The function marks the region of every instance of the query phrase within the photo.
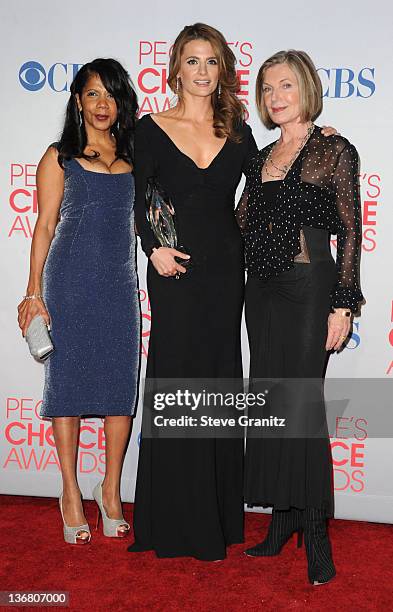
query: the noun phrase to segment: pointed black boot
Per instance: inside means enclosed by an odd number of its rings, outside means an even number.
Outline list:
[[[297,544],[298,548],[302,546],[303,526],[303,516],[304,512],[293,508],[287,511],[277,511],[273,510],[271,523],[270,523],[267,536],[263,542],[245,551],[246,555],[255,557],[266,556],[273,556],[278,555],[285,544],[295,532],[298,532],[298,540]]]
[[[304,533],[305,539],[305,543],[308,565],[308,574],[309,580],[312,585],[318,585],[325,584],[331,580],[336,574],[335,566],[334,566],[329,538],[327,533],[326,516],[323,510],[314,508],[306,508],[305,513]]]

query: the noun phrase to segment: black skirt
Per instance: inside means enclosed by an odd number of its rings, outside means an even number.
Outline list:
[[[249,434],[247,441],[246,459],[245,500],[251,506],[271,506],[278,510],[312,507],[323,509],[329,517],[334,512],[331,453],[322,391],[319,398],[313,394],[310,378],[321,382],[321,389],[327,361],[325,346],[327,335],[327,322],[330,306],[330,294],[336,278],[335,264],[328,248],[328,233],[323,231],[304,227],[311,263],[295,263],[294,268],[265,281],[255,277],[248,277],[246,289],[246,320],[250,346],[250,378],[255,390],[258,386],[258,379],[282,380],[282,384],[277,386],[266,406],[258,416],[293,416],[296,421],[295,434],[279,433],[278,429],[271,435],[266,432]],[[266,388],[266,381],[259,383]]]

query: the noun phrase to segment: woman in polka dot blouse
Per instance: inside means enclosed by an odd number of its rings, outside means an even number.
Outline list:
[[[335,572],[325,521],[333,512],[332,466],[322,386],[329,352],[340,349],[350,330],[351,319],[363,298],[358,278],[361,231],[360,201],[358,187],[358,157],[355,147],[338,134],[326,139],[312,122],[322,111],[322,86],[314,65],[306,53],[292,50],[277,53],[263,63],[259,71],[256,88],[257,104],[261,118],[267,129],[281,128],[280,138],[260,151],[248,167],[246,186],[237,210],[237,218],[244,237],[248,277],[246,291],[246,318],[250,348],[250,378],[255,391],[268,391],[264,415],[285,418],[286,428],[260,432],[249,427],[246,460],[246,501],[251,506],[273,506],[272,519],[267,536],[263,542],[246,551],[249,556],[276,556],[293,533],[298,531],[299,545],[304,530],[310,584],[324,584],[334,577]],[[330,251],[330,234],[337,234],[337,255],[335,263]]]

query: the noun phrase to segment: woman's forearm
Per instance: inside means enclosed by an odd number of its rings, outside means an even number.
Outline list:
[[[41,293],[41,282],[43,269],[55,231],[55,226],[51,227],[43,223],[38,218],[35,228],[32,241],[30,260],[30,271],[26,294],[28,295]]]

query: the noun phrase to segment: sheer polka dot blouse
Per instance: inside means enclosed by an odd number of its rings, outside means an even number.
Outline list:
[[[359,302],[363,299],[359,282],[359,270],[361,235],[361,208],[358,181],[358,155],[354,146],[341,136],[324,137],[316,126],[313,133],[286,176],[280,183],[274,209],[266,202],[260,171],[274,143],[261,150],[253,159],[248,167],[246,185],[236,212],[237,220],[244,236],[247,273],[266,279],[293,268],[295,256],[301,252],[300,233],[302,226],[325,229],[337,235],[336,283],[331,294],[332,306],[350,308],[353,312],[357,311]]]

